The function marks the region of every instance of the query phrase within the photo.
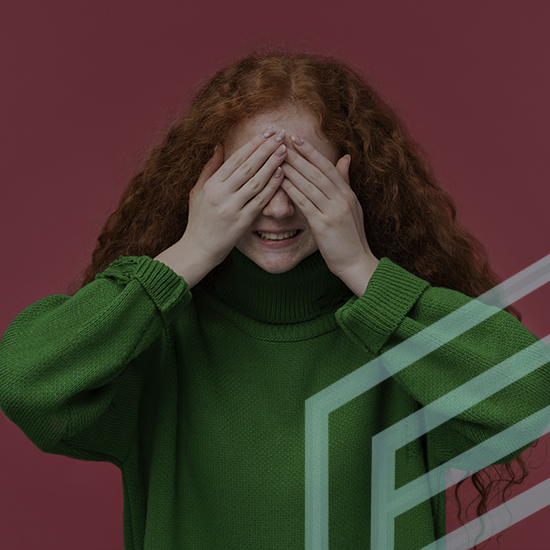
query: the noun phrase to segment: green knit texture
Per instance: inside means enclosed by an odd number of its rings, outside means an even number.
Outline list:
[[[167,266],[149,257],[121,257],[73,296],[51,295],[27,307],[12,321],[0,342],[0,409],[43,451],[83,460],[111,462],[121,469],[124,492],[124,538],[126,550],[301,550],[305,548],[305,401],[472,300],[457,291],[433,287],[383,256],[362,297],[356,297],[329,269],[318,250],[288,272],[276,275],[264,271],[235,248],[228,269],[218,273],[211,291],[193,289]],[[491,316],[329,414],[329,549],[334,550],[370,550],[372,437],[539,340],[510,314],[492,307]],[[458,415],[396,451],[395,490],[549,405],[550,357],[541,367]],[[395,549],[418,550],[445,534],[445,493],[440,493],[395,518]],[[525,450],[525,445],[498,462],[508,462]]]

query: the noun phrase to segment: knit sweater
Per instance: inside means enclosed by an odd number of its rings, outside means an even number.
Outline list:
[[[288,272],[274,275],[266,272],[235,248],[228,268],[215,277],[212,290],[190,289],[184,279],[164,264],[149,257],[121,257],[73,296],[50,295],[27,307],[11,322],[0,343],[0,408],[40,450],[79,459],[114,463],[121,470],[124,494],[124,537],[126,550],[297,550],[305,548],[305,401],[471,300],[455,290],[432,286],[383,256],[361,297],[356,297],[329,269],[318,250]],[[495,307],[496,314],[332,412],[329,417],[329,549],[353,550],[370,549],[372,437],[539,339],[508,313]],[[548,405],[550,362],[396,452],[396,489]],[[418,550],[446,533],[444,491],[398,516],[395,521],[395,549]],[[511,461],[525,446],[498,463]]]

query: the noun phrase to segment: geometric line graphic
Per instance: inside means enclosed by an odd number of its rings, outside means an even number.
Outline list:
[[[373,449],[377,446],[377,455],[373,459],[373,486],[371,534],[371,548],[394,549],[394,518],[407,510],[451,486],[446,483],[445,473],[447,468],[456,467],[455,460],[461,462],[461,469],[467,465],[470,469],[467,477],[503,458],[517,449],[532,442],[549,430],[550,405],[527,418],[510,427],[459,456],[443,464],[397,490],[390,489],[394,486],[395,453],[391,453],[382,445],[376,445],[373,441]],[[454,537],[449,540],[449,533],[421,550],[450,550],[465,549],[479,543],[479,540],[471,542],[471,546],[463,546],[463,538]],[[546,426],[546,430],[541,433],[540,426]],[[541,508],[536,507],[532,510],[533,514]],[[549,351],[547,359],[550,359],[550,348],[546,347]],[[379,475],[378,480],[374,475]]]
[[[446,485],[445,473],[449,467],[470,471],[470,475],[498,461],[521,447],[533,442],[544,433],[550,422],[550,406],[545,408],[504,430],[468,451],[452,459],[397,490],[392,489],[395,485],[395,450],[424,434],[550,361],[550,335],[516,354],[373,437],[372,498],[371,525],[371,548],[394,548],[393,531],[394,519],[405,511],[453,485]],[[458,547],[446,544],[442,536],[438,549],[454,550]],[[430,545],[421,550],[437,547]]]
[[[450,467],[468,470],[470,475],[541,437],[547,430],[550,418],[550,407],[544,409],[505,430],[396,491],[395,487],[395,450],[441,424],[542,365],[550,362],[550,336],[537,342],[452,391],[420,410],[373,437],[373,481],[371,531],[371,548],[379,550],[393,550],[393,532],[394,518],[409,508],[446,489],[444,472]],[[305,520],[306,550],[328,550],[329,518],[328,495],[328,422],[329,414],[421,358],[550,281],[550,254],[512,277],[344,377],[305,401]],[[475,544],[464,546],[464,537],[470,537],[473,529],[503,510],[499,507],[493,511],[438,540],[422,550],[469,548]],[[522,512],[529,511],[529,516],[548,504],[543,499],[534,500],[524,509],[525,497],[517,501],[516,497],[507,503],[508,509],[517,510],[522,504]],[[491,534],[499,533],[505,526]],[[518,517],[526,517],[518,512]]]

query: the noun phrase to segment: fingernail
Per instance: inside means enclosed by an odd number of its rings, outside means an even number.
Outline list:
[[[263,134],[264,137],[267,138],[274,134],[275,132],[274,126],[271,126],[267,128]]]
[[[292,135],[291,138],[294,143],[299,146],[303,144],[304,142],[304,141],[300,136],[296,135]]]
[[[286,147],[283,143],[276,151],[275,156],[280,157],[282,157],[286,151]]]

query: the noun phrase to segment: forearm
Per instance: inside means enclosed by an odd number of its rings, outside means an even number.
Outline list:
[[[89,284],[72,296],[52,295],[30,305],[12,321],[0,343],[0,407],[42,451],[66,454],[74,436],[80,437],[97,422],[105,422],[102,427],[110,436],[92,443],[97,452],[113,457],[122,457],[129,441],[126,437],[131,431],[126,422],[122,430],[119,425],[128,408],[115,409],[110,407],[115,395],[121,396],[120,379],[138,372],[137,359],[156,342],[163,343],[164,328],[191,298],[183,280],[162,264],[144,257],[122,257],[112,263]],[[134,369],[126,369],[135,360]]]
[[[382,356],[381,365],[421,407],[429,407],[445,421],[429,432],[427,437],[440,464],[452,459],[457,469],[472,470],[470,458],[456,459],[462,453],[480,444],[485,445],[476,452],[501,452],[501,459],[493,458],[492,463],[506,463],[542,434],[548,423],[548,418],[541,417],[507,433],[506,439],[488,440],[494,436],[548,406],[548,388],[550,377],[550,351],[514,317],[494,306],[488,306],[457,291],[441,287],[435,287],[383,257],[379,266],[368,283],[369,288],[360,299],[338,311],[336,317],[341,326],[356,343],[369,349],[375,357]],[[453,396],[431,405],[452,391],[458,391]]]

